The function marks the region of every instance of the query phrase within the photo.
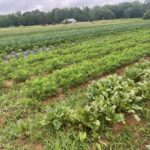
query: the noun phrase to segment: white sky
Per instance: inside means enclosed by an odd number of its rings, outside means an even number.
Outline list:
[[[11,13],[18,11],[22,11],[22,12],[30,10],[38,9],[44,11],[48,11],[54,8],[73,7],[77,6],[80,7],[85,6],[89,6],[91,7],[97,5],[111,4],[115,4],[126,1],[131,2],[135,1],[133,0],[0,0],[0,14]],[[142,1],[144,0],[139,0]]]

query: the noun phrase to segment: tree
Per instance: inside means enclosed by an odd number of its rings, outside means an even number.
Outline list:
[[[91,9],[88,7],[84,7],[83,9],[84,17],[84,21],[87,21],[92,20]]]
[[[145,12],[150,9],[150,0],[145,0],[144,5],[143,3],[144,10]]]
[[[39,10],[28,11],[24,13],[19,12],[12,14],[4,15],[0,15],[0,27],[6,27],[13,26],[26,25],[24,26],[31,25],[54,24],[59,23],[65,19],[70,18],[74,18],[78,21],[90,21],[104,19],[123,18],[133,18],[142,17],[145,12],[150,9],[150,0],[145,0],[145,2],[141,3],[137,1],[132,3],[126,2],[115,5],[96,6],[92,8],[86,7],[80,8],[76,7],[72,8],[67,8],[59,9],[61,8],[56,8],[51,11],[47,12],[43,12]]]
[[[74,18],[78,21],[84,21],[85,19],[85,17],[83,9],[81,9],[77,7],[73,8],[74,10],[74,15],[76,15],[71,17]]]
[[[150,19],[150,10],[148,10],[144,13],[143,18],[144,19]]]
[[[128,9],[132,7],[132,3],[126,2],[122,2],[124,3],[120,3],[118,6],[119,11],[120,15],[120,18],[125,18],[126,17],[125,14],[126,9]]]
[[[141,3],[137,2],[133,2],[131,6],[124,11],[124,17],[129,18],[137,18],[142,17],[144,12],[143,7],[143,5]]]
[[[122,10],[120,9],[118,5],[105,5],[105,7],[109,9],[114,13],[116,19],[117,18],[121,18],[122,17],[121,13],[122,15]]]
[[[104,8],[97,6],[96,5],[93,9],[92,13],[93,13],[94,20],[106,19],[110,19],[115,18],[115,15],[114,14],[110,9],[106,8],[102,7]]]

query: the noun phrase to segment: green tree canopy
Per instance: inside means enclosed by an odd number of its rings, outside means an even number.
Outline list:
[[[143,18],[144,19],[150,19],[150,10],[148,10],[144,13]]]
[[[0,27],[5,27],[14,26],[25,25],[23,26],[34,25],[53,24],[60,23],[65,19],[71,18],[75,18],[78,21],[89,21],[105,19],[122,18],[135,18],[142,17],[145,12],[150,9],[150,0],[145,0],[144,4],[139,2],[138,1],[130,3],[131,2],[124,2],[117,5],[96,6],[92,8],[86,7],[80,8],[76,7],[72,8],[65,8],[59,9],[61,8],[56,8],[51,11],[47,12],[43,12],[38,10],[28,11],[24,13],[18,12],[14,14],[2,15],[0,15]],[[147,13],[144,15],[148,15]]]
[[[110,19],[115,18],[115,16],[113,12],[109,9],[105,7],[102,8],[98,6],[95,6],[92,11],[93,11],[93,14],[94,20],[106,19]]]

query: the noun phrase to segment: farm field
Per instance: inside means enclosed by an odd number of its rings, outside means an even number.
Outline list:
[[[47,27],[38,26],[9,28],[4,28],[0,29],[0,149],[5,150],[27,149],[46,150],[44,149],[61,150],[79,150],[112,149],[116,150],[137,149],[145,149],[150,147],[150,50],[150,21],[139,19],[120,19],[116,20],[106,20],[94,22],[80,23],[65,25],[51,25]]]

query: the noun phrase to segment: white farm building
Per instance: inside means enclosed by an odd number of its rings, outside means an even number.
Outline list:
[[[77,22],[76,19],[72,18],[68,19],[66,19],[61,22],[63,24],[72,23],[76,23]]]

